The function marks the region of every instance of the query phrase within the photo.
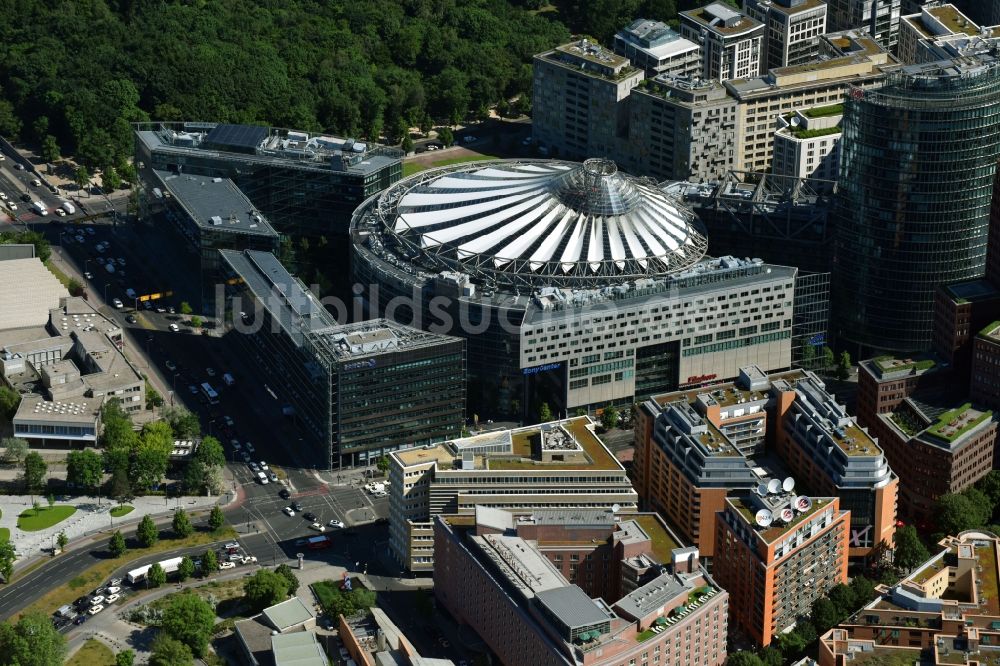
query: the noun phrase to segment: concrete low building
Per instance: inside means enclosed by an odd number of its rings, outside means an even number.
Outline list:
[[[397,451],[390,454],[390,551],[406,570],[429,572],[434,568],[433,519],[442,514],[472,515],[478,505],[528,513],[537,509],[611,508],[616,506],[623,511],[635,511],[638,499],[624,468],[595,433],[596,424],[585,416],[538,425],[471,436],[434,445]]]
[[[300,598],[294,597],[264,609],[261,613],[249,619],[237,621],[234,626],[234,633],[246,664],[253,666],[323,666],[330,663],[315,634],[316,618],[313,612]]]
[[[66,289],[39,259],[34,258],[33,257],[8,259],[0,261],[0,331],[19,328],[44,326],[48,320],[49,310],[58,304],[59,299],[69,295]]]
[[[504,664],[604,666],[638,663],[722,665],[726,658],[728,595],[701,566],[696,548],[674,548],[665,562],[652,537],[628,515],[617,516],[602,528],[592,524],[582,531],[564,523],[546,525],[544,536],[536,531],[543,528],[533,521],[485,519],[481,510],[475,518],[439,516],[434,521],[434,536],[440,562],[434,574],[436,599],[456,620],[473,628]],[[544,552],[546,537],[569,551],[575,543],[587,548],[591,539],[631,540],[638,551],[630,558],[608,553],[613,567],[603,575],[614,578],[614,571],[630,571],[629,559],[641,559],[648,565],[630,592],[608,580],[603,588],[623,591],[596,598],[584,588],[585,582],[571,583]],[[583,560],[577,565],[580,571],[588,570]]]
[[[1000,655],[1000,601],[998,594],[1000,539],[990,532],[968,531],[939,541],[940,550],[895,586],[878,586],[879,597],[819,638],[819,666],[846,666],[857,663],[892,663],[979,666],[996,663]]]
[[[839,173],[839,164],[842,108],[839,104],[809,109],[804,112],[797,110],[791,114],[778,117],[779,128],[775,131],[772,170],[775,175],[836,181]]]
[[[104,317],[82,298],[64,297],[48,313],[48,320],[44,326],[0,331],[0,376],[23,397],[13,420],[15,436],[28,440],[31,444],[67,446],[77,443],[94,443],[98,439],[100,408],[111,399],[117,400],[124,411],[135,420],[143,421],[149,414],[145,408],[145,381],[141,373],[123,354],[124,332],[118,324]]]

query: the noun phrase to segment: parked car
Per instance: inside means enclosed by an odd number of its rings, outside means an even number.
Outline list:
[[[310,521],[316,521],[316,515],[312,512],[306,512],[302,515],[304,519]]]
[[[345,524],[341,521],[337,519],[332,519],[328,522],[328,526],[331,527],[341,529],[345,528]]]
[[[275,483],[279,482],[279,479],[277,475],[273,472],[269,472],[268,474],[268,478],[269,478],[271,482]]]
[[[244,565],[254,563],[252,564],[256,564],[258,561],[257,557],[253,556],[245,556],[242,558],[242,562]]]
[[[318,522],[314,522],[310,524],[310,528],[320,532],[325,532],[326,528],[326,527]]]
[[[222,562],[219,566],[222,570],[235,568],[236,566],[235,562],[231,561],[225,561],[227,562]]]
[[[123,581],[121,578],[113,578],[115,579],[111,579],[108,583],[108,586],[114,587],[118,586],[122,586],[121,585]]]
[[[255,453],[255,449],[251,442],[246,442],[244,446],[247,451],[251,454]]]
[[[134,324],[137,322],[136,317],[130,314],[126,316],[126,322],[130,324]]]
[[[111,594],[111,595],[107,597],[106,602],[107,606],[117,601],[121,598],[120,594]]]
[[[87,611],[90,615],[95,615],[104,610],[104,606],[99,604],[92,607]]]
[[[177,367],[175,363],[171,360],[167,360],[165,363],[165,367],[172,372],[176,372],[177,371]]]
[[[269,471],[269,467],[265,461],[260,461],[259,460],[258,465],[261,471]]]
[[[254,462],[250,462],[249,464],[249,468],[255,473],[259,472],[260,470],[259,466]]]
[[[76,625],[80,625],[87,621],[87,617],[86,615],[80,614],[72,621]]]
[[[93,274],[88,271],[84,271],[83,276],[88,280],[92,280],[93,278]]]
[[[303,509],[300,503],[296,501],[297,502],[293,502],[291,506],[293,507],[295,511],[299,511],[300,513]]]
[[[102,595],[96,595],[90,599],[90,605],[93,606],[99,605],[103,603],[106,598]]]
[[[208,377],[215,377],[216,373],[213,367],[207,367],[205,371]]]
[[[176,323],[172,323],[169,325],[169,329],[173,332],[179,332],[180,329]]]
[[[122,301],[118,298],[114,298],[112,302],[114,307],[117,309],[123,309],[124,305]]]
[[[288,506],[283,509],[283,512],[287,515],[291,517],[294,517],[296,512],[292,506]]]
[[[290,493],[288,489],[284,488],[279,491],[279,497],[283,499],[287,499],[290,497]]]

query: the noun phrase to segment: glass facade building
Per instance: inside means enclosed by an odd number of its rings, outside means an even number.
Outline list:
[[[260,367],[262,376],[285,404],[285,411],[311,436],[297,463],[321,469],[334,469],[371,463],[391,451],[460,437],[465,415],[465,363],[464,342],[458,338],[421,331],[382,319],[339,326],[316,298],[269,253],[253,251],[221,251],[221,259],[228,272],[227,320],[233,319],[235,331],[229,332],[244,353]]]
[[[867,91],[854,88],[844,106],[842,150],[838,196],[835,205],[836,227],[836,255],[834,271],[834,311],[841,341],[856,345],[863,354],[875,351],[912,352],[930,347],[934,290],[940,285],[981,277],[984,268],[992,184],[1000,145],[1000,68],[993,61],[967,58],[904,68],[888,77],[883,88]]]

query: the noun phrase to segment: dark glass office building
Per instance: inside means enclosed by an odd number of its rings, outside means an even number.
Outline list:
[[[144,167],[175,173],[194,174],[232,179],[249,200],[268,217],[280,234],[297,236],[347,236],[352,211],[366,199],[399,180],[402,175],[402,150],[354,140],[267,127],[208,123],[158,123],[140,123],[136,128],[136,162]]]
[[[323,469],[335,469],[371,463],[391,451],[460,437],[464,423],[466,379],[464,341],[458,338],[421,331],[382,318],[340,326],[300,281],[290,275],[271,253],[255,251],[223,251],[219,254],[228,272],[227,321],[234,321],[233,330],[226,333],[260,369],[260,376],[285,405],[286,414],[311,435],[300,450],[289,453],[295,464]]]
[[[834,268],[834,319],[842,346],[853,346],[865,356],[879,351],[910,352],[930,347],[934,293],[937,286],[983,276],[992,185],[1000,144],[1000,67],[988,56],[905,67],[889,77],[879,90],[853,90],[845,103],[839,188],[835,206],[836,226],[836,254]]]

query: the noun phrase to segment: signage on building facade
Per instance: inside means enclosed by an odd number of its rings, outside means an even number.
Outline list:
[[[561,362],[556,362],[522,369],[523,375],[530,375],[560,368],[562,364]]]
[[[375,359],[368,359],[345,364],[342,370],[349,371],[372,368],[378,364]]]
[[[706,375],[701,375],[691,376],[687,378],[687,383],[691,384],[694,383],[701,383],[713,380],[717,378],[717,374],[708,374]]]
[[[851,528],[850,545],[851,548],[867,547],[873,546],[871,534],[873,527],[870,525],[860,530]]]

